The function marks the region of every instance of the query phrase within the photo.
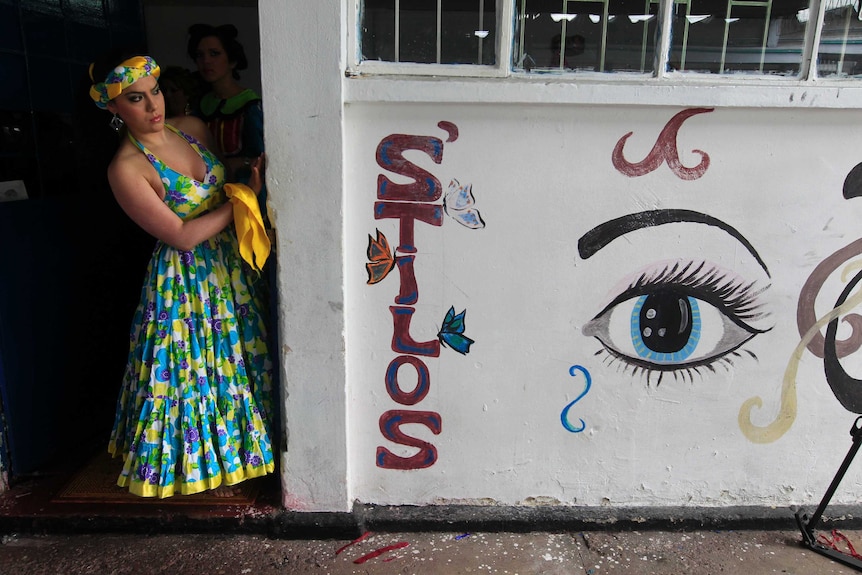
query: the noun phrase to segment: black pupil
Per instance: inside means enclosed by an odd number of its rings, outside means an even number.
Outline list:
[[[651,351],[666,353],[672,353],[677,352],[684,348],[690,337],[692,328],[691,313],[691,307],[688,298],[672,291],[660,291],[647,296],[640,311],[640,331],[643,342]]]

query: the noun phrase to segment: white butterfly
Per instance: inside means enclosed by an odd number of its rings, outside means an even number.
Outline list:
[[[472,184],[461,186],[457,179],[451,180],[443,202],[444,210],[448,216],[452,218],[466,227],[473,229],[485,228],[485,224],[478,210],[474,207],[475,203],[475,199],[472,194]]]

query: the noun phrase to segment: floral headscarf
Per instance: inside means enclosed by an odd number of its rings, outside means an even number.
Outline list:
[[[151,75],[158,78],[160,74],[160,69],[157,63],[150,56],[135,56],[123,62],[111,71],[103,82],[97,82],[93,76],[93,65],[91,64],[89,72],[91,80],[94,82],[90,89],[90,96],[99,108],[106,109],[107,103],[121,94],[123,90],[140,79]]]

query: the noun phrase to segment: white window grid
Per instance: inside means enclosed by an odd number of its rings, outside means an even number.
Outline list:
[[[394,43],[395,63],[399,62],[400,50],[400,46],[401,0],[395,0],[394,11]],[[436,62],[439,64],[442,58],[442,0],[437,0],[436,5]],[[482,30],[484,25],[484,10],[485,2],[493,2],[496,0],[479,0],[478,5],[479,30]],[[485,43],[482,38],[477,38],[477,61],[481,62],[483,59],[483,54]]]
[[[353,34],[348,33],[347,75],[441,76],[486,78],[495,77],[533,78],[548,81],[549,75],[536,75],[512,67],[517,16],[515,0],[483,0],[487,2],[497,1],[495,65],[463,64],[434,64],[361,60],[360,12],[362,0],[353,0],[354,9],[350,12],[348,25]],[[810,24],[807,28],[803,46],[801,70],[798,77],[725,74],[692,74],[670,70],[667,64],[671,53],[670,46],[673,6],[683,4],[690,8],[689,0],[644,0],[647,14],[651,6],[658,4],[660,32],[656,49],[657,60],[655,70],[645,74],[635,74],[639,81],[660,82],[671,79],[697,83],[747,82],[760,81],[793,83],[828,82],[862,84],[862,79],[834,77],[818,78],[816,55],[821,38],[822,24],[826,10],[849,4],[854,0],[810,0],[808,11]],[[554,75],[559,81],[574,82],[588,81],[621,82],[631,81],[632,73],[564,72]],[[760,6],[770,10],[774,0],[728,0],[728,17],[733,6]],[[437,23],[437,60],[440,61],[440,48],[441,4],[438,0]],[[683,47],[687,45],[688,19],[682,29]],[[765,46],[770,18],[766,16],[763,40]],[[564,11],[566,4],[593,0],[560,0]],[[721,66],[723,70],[727,44],[726,31]],[[597,0],[603,3],[606,23],[609,0]],[[604,58],[606,31],[603,31],[601,53]],[[644,26],[643,44],[647,43],[647,30]],[[642,61],[641,70],[647,70],[647,61]],[[841,47],[842,60],[846,46]],[[396,28],[396,55],[398,33]],[[523,46],[523,37],[518,45]],[[764,61],[761,55],[761,70]],[[484,43],[479,42],[480,51]]]

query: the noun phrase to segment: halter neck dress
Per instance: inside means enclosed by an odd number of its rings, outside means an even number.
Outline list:
[[[266,341],[264,298],[257,290],[254,274],[241,259],[233,225],[186,252],[158,241],[152,254],[130,332],[130,349],[108,450],[125,461],[117,484],[140,496],[165,498],[177,493],[192,494],[273,472],[274,464],[267,414],[271,412],[272,365]],[[165,189],[164,203],[186,222],[226,203],[223,164],[194,138],[166,124],[166,128],[180,136],[202,157],[207,169],[202,182],[173,170],[129,135],[159,173]]]

